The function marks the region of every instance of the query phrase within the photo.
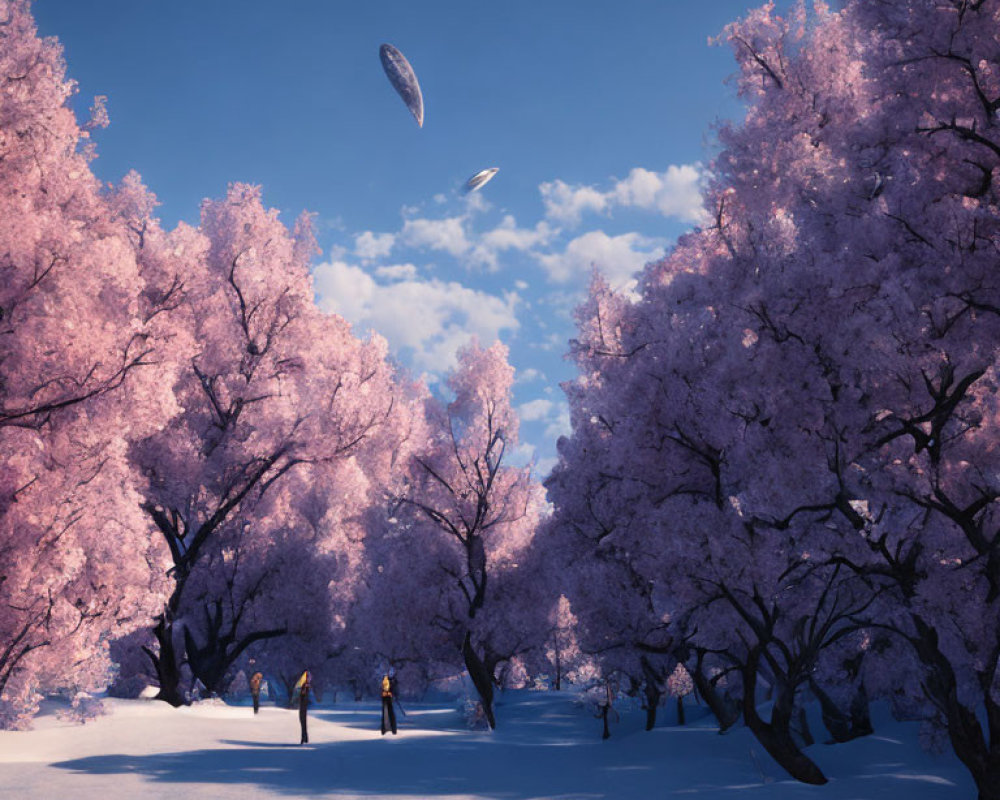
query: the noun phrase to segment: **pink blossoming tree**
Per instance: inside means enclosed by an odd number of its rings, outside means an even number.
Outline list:
[[[178,410],[170,389],[170,367],[158,368],[168,348],[158,314],[164,309],[156,295],[156,276],[147,274],[135,257],[127,230],[90,170],[89,130],[107,122],[100,99],[90,124],[80,127],[67,103],[76,86],[66,79],[61,49],[55,41],[39,39],[26,2],[2,2],[0,10],[0,374],[0,727],[17,727],[28,723],[41,689],[93,690],[103,687],[108,674],[107,640],[139,627],[164,594],[165,549],[149,537],[128,455],[130,443],[148,434]]]

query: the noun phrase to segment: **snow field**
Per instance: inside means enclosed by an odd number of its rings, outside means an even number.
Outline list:
[[[298,712],[266,704],[256,718],[249,707],[207,703],[177,710],[154,700],[108,700],[111,713],[81,727],[68,723],[49,713],[40,717],[33,732],[0,732],[0,797],[111,800],[119,798],[169,798],[173,800],[287,798],[376,798],[392,800],[499,798],[506,800],[651,800],[655,798],[821,798],[825,800],[965,800],[976,795],[970,779],[952,754],[934,756],[919,750],[916,723],[897,723],[876,709],[876,735],[839,746],[814,745],[808,751],[830,778],[828,786],[811,787],[788,780],[743,727],[720,737],[708,716],[682,727],[665,718],[653,732],[645,732],[643,711],[622,709],[609,741],[600,740],[601,724],[566,693],[507,692],[498,705],[498,731],[468,731],[454,706],[405,703],[398,737],[379,735],[379,703],[323,704],[309,712],[310,745],[299,746]],[[818,740],[824,732],[816,721],[812,731]]]

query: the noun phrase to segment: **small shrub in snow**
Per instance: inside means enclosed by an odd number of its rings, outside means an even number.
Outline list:
[[[59,718],[66,721],[83,724],[107,713],[102,701],[86,692],[79,691],[74,694],[70,708],[62,710],[57,714]]]
[[[239,670],[227,688],[226,696],[236,698],[249,694],[250,688],[248,679],[244,670]]]
[[[470,730],[487,730],[489,726],[481,702],[477,699],[467,696],[460,700],[459,710],[462,714],[466,725]]]

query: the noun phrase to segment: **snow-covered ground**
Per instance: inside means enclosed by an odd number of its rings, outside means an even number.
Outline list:
[[[644,732],[641,710],[623,711],[609,741],[600,740],[601,724],[564,693],[507,692],[497,705],[498,730],[493,733],[466,730],[454,705],[407,704],[398,737],[379,735],[377,703],[322,705],[310,712],[310,745],[300,746],[297,712],[265,705],[256,718],[248,707],[205,704],[176,710],[156,701],[108,700],[112,713],[80,727],[48,713],[37,720],[33,732],[0,732],[0,797],[111,800],[119,798],[338,798],[423,799],[427,798],[580,799],[651,800],[664,797],[871,800],[965,800],[975,796],[973,784],[953,755],[932,756],[919,750],[916,724],[894,722],[876,713],[876,734],[844,745],[815,745],[808,750],[831,780],[825,787],[810,787],[788,780],[744,728],[719,737],[709,717],[678,727],[668,718],[652,732]],[[813,731],[818,740],[824,732],[818,724]]]

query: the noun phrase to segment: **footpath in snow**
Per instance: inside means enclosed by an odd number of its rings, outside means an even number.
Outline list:
[[[497,732],[468,731],[453,705],[406,704],[398,736],[380,736],[378,703],[323,705],[310,711],[310,744],[300,747],[297,712],[266,705],[256,718],[249,707],[206,703],[178,710],[149,700],[109,700],[111,713],[83,726],[66,723],[53,714],[40,717],[33,732],[0,732],[0,797],[117,800],[121,798],[219,799],[236,798],[380,798],[387,800],[498,798],[505,800],[585,799],[646,800],[665,797],[854,800],[966,800],[975,796],[974,785],[953,755],[928,755],[917,746],[917,724],[894,722],[876,714],[876,734],[844,745],[814,745],[808,751],[831,780],[827,786],[811,787],[788,780],[744,728],[719,737],[710,717],[681,726],[667,724],[645,733],[641,710],[623,711],[609,741],[600,740],[601,724],[564,693],[507,692],[499,703]]]

